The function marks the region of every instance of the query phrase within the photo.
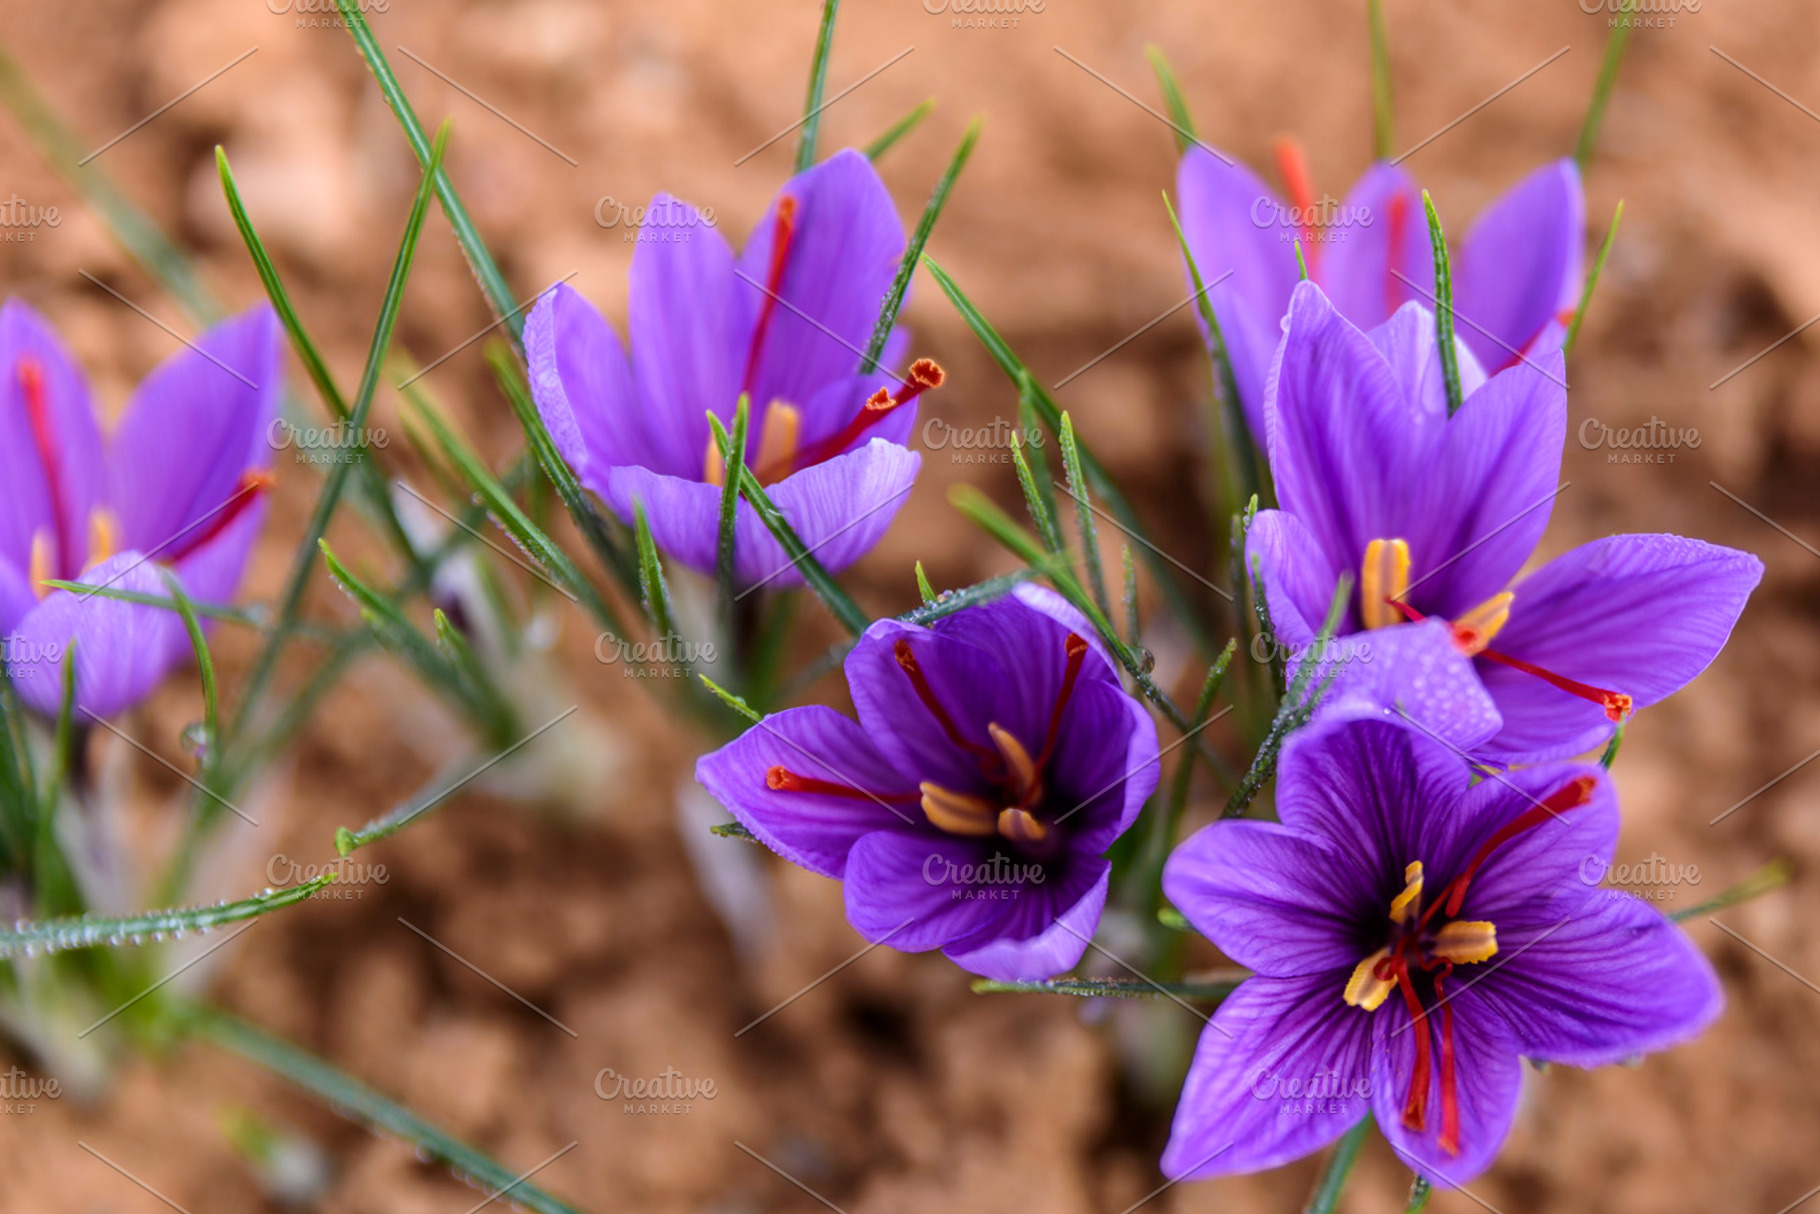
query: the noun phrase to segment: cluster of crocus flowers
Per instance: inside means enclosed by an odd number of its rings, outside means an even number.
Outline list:
[[[1265,435],[1280,508],[1258,513],[1247,535],[1247,565],[1262,582],[1278,639],[1295,648],[1314,639],[1341,573],[1353,575],[1356,589],[1339,633],[1392,630],[1435,617],[1446,621],[1459,653],[1470,658],[1503,723],[1474,753],[1507,764],[1578,755],[1603,741],[1634,710],[1658,702],[1691,681],[1717,656],[1762,573],[1762,563],[1747,553],[1673,535],[1619,535],[1589,542],[1517,578],[1540,542],[1556,497],[1566,428],[1565,369],[1559,350],[1546,351],[1488,377],[1463,343],[1458,353],[1464,403],[1449,417],[1432,313],[1408,303],[1383,325],[1365,332],[1342,316],[1319,286],[1308,282],[1295,289],[1265,404]]]
[[[1202,146],[1190,147],[1178,169],[1183,235],[1205,283],[1220,282],[1208,292],[1254,437],[1263,440],[1266,378],[1300,271],[1294,251],[1299,243],[1309,278],[1321,285],[1342,315],[1365,330],[1383,324],[1407,302],[1433,303],[1433,252],[1420,188],[1405,170],[1390,161],[1374,164],[1340,203],[1316,193],[1300,147],[1286,140],[1276,143],[1277,168],[1290,197],[1285,201],[1249,169]],[[1487,369],[1502,369],[1550,343],[1564,328],[1581,287],[1584,205],[1578,168],[1570,159],[1538,168],[1481,212],[1450,256],[1460,339]]]
[[[1547,763],[1476,781],[1453,751],[1394,718],[1335,715],[1296,733],[1285,747],[1278,774],[1278,823],[1229,820],[1205,828],[1178,847],[1165,868],[1164,891],[1193,925],[1253,974],[1220,1007],[1201,1036],[1161,1166],[1175,1180],[1270,1168],[1318,1150],[1370,1112],[1398,1155],[1436,1185],[1458,1186],[1488,1167],[1508,1134],[1518,1103],[1521,1057],[1587,1067],[1610,1064],[1687,1041],[1718,1016],[1723,998],[1710,964],[1658,910],[1631,895],[1587,884],[1585,870],[1604,871],[1615,849],[1620,817],[1609,775],[1595,764]]]
[[[639,243],[633,259],[628,300],[630,357],[601,313],[568,286],[556,287],[533,310],[525,335],[533,395],[554,441],[582,482],[627,521],[641,502],[656,542],[677,560],[704,573],[715,570],[724,467],[707,415],[730,421],[742,396],[751,403],[747,463],[804,544],[832,571],[846,567],[877,543],[914,483],[921,457],[909,449],[919,394],[943,381],[936,364],[919,359],[901,377],[887,370],[902,354],[901,334],[887,343],[880,370],[861,375],[863,355],[907,242],[888,193],[865,156],[849,149],[788,180],[739,255],[690,204],[659,194],[644,214],[687,238]],[[738,506],[736,575],[743,584],[801,582],[784,551],[747,502]]]
[[[698,761],[697,778],[759,841],[808,870],[843,881],[848,920],[865,939],[909,952],[938,948],[964,969],[1001,981],[1047,978],[1077,964],[1097,928],[1110,880],[1106,849],[1132,824],[1159,779],[1158,742],[1148,712],[1119,685],[1115,669],[1086,622],[1050,592],[1027,587],[992,603],[964,609],[926,628],[885,619],[870,626],[846,660],[845,671],[858,721],[824,706],[798,707],[768,716],[737,740]]]
[[[26,304],[11,299],[0,312],[0,627],[8,673],[23,701],[41,712],[55,712],[61,703],[61,664],[74,645],[76,706],[86,715],[111,716],[142,698],[191,651],[180,617],[170,609],[53,588],[46,582],[60,579],[168,598],[161,569],[173,570],[187,594],[200,602],[224,602],[232,597],[259,529],[271,453],[265,434],[280,399],[277,317],[264,305],[213,327],[153,371],[135,390],[112,432],[104,436],[81,370],[48,324]]]

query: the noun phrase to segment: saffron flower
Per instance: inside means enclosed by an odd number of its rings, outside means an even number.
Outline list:
[[[1160,773],[1156,731],[1144,707],[1121,688],[1113,665],[1082,618],[1050,592],[1027,587],[989,604],[963,609],[927,628],[886,619],[871,624],[846,660],[845,672],[859,721],[822,705],[771,714],[732,743],[698,761],[696,777],[753,835],[785,858],[818,874],[843,880],[847,919],[864,938],[909,952],[938,948],[967,971],[1001,980],[1040,979],[1078,963],[1097,926],[1109,883],[1107,847],[1133,823]]]
[[[943,380],[936,364],[919,359],[902,378],[883,371],[856,374],[883,300],[905,249],[905,235],[884,186],[863,154],[848,149],[788,181],[738,257],[700,211],[663,193],[650,203],[630,271],[629,313],[630,359],[601,313],[565,284],[554,289],[533,310],[525,336],[533,395],[558,448],[582,482],[628,522],[642,501],[655,541],[678,560],[704,573],[715,570],[723,467],[706,415],[730,420],[743,393],[752,402],[747,462],[805,545],[831,570],[845,568],[876,544],[914,483],[921,457],[908,449],[919,394]],[[737,578],[744,584],[801,582],[787,555],[744,500],[738,505]],[[891,366],[903,342],[888,343],[884,365]]]
[[[1433,254],[1420,188],[1405,170],[1389,162],[1374,163],[1342,202],[1314,192],[1303,154],[1292,141],[1280,140],[1275,148],[1280,176],[1291,196],[1286,203],[1246,166],[1225,161],[1203,146],[1190,147],[1178,169],[1182,231],[1205,283],[1231,270],[1231,277],[1208,291],[1253,435],[1262,441],[1265,378],[1299,272],[1294,249],[1299,240],[1311,279],[1322,286],[1343,316],[1365,330],[1376,328],[1411,300],[1432,304]],[[1584,202],[1578,168],[1569,158],[1536,169],[1482,211],[1449,256],[1460,339],[1488,369],[1501,370],[1562,334],[1581,290]]]
[[[1357,587],[1340,635],[1438,617],[1449,622],[1457,649],[1471,660],[1503,723],[1475,754],[1506,764],[1567,757],[1598,745],[1634,709],[1656,703],[1686,685],[1717,656],[1763,570],[1749,553],[1670,535],[1614,535],[1574,548],[1514,582],[1543,535],[1555,496],[1567,422],[1563,359],[1556,348],[1487,378],[1467,349],[1459,349],[1464,404],[1449,418],[1432,316],[1418,304],[1407,304],[1386,324],[1366,334],[1339,314],[1320,287],[1308,282],[1296,289],[1265,401],[1265,430],[1280,509],[1259,512],[1247,533],[1247,565],[1262,580],[1278,640],[1297,648],[1313,640],[1342,571],[1353,573]]]
[[[1400,722],[1332,717],[1297,732],[1284,747],[1278,778],[1280,824],[1239,820],[1215,823],[1185,841],[1166,862],[1163,889],[1189,921],[1252,975],[1223,1002],[1203,1032],[1178,1104],[1161,1170],[1176,1180],[1267,1169],[1318,1150],[1370,1113],[1397,1153],[1437,1186],[1467,1183],[1491,1163],[1513,1122],[1520,1084],[1520,1057],[1591,1068],[1688,1041],[1718,1016],[1723,996],[1712,968],[1680,931],[1647,902],[1584,879],[1609,864],[1619,831],[1619,809],[1608,773],[1594,764],[1547,764],[1479,780],[1450,750]]]
[[[70,580],[161,597],[170,595],[159,568],[173,569],[189,597],[217,603],[232,598],[259,528],[271,454],[266,432],[281,394],[277,317],[264,305],[213,327],[153,371],[134,391],[111,434],[103,435],[83,373],[44,318],[16,299],[0,308],[0,555],[0,625],[8,674],[24,702],[40,712],[54,713],[61,703],[61,662],[75,643],[75,704],[81,712],[104,718],[133,705],[191,652],[180,617],[173,610],[47,587],[46,579]]]

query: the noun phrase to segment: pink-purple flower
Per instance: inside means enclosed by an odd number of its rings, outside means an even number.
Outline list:
[[[1237,387],[1255,438],[1262,440],[1265,380],[1298,275],[1294,246],[1300,241],[1311,279],[1322,286],[1341,314],[1362,329],[1376,328],[1411,300],[1433,305],[1433,257],[1420,188],[1404,169],[1387,161],[1373,164],[1342,202],[1315,194],[1300,151],[1292,143],[1278,142],[1276,159],[1291,197],[1286,202],[1249,169],[1198,146],[1188,149],[1177,172],[1181,224],[1204,283],[1232,274],[1207,293],[1225,339]],[[1585,206],[1577,165],[1566,159],[1539,168],[1485,208],[1450,252],[1458,335],[1483,366],[1497,371],[1547,344],[1551,334],[1561,332],[1581,289]]]
[[[877,543],[914,483],[921,457],[908,449],[919,393],[942,382],[939,367],[920,359],[901,377],[884,370],[858,374],[877,316],[905,249],[903,229],[884,186],[864,155],[848,149],[787,182],[739,255],[694,206],[660,193],[646,210],[646,227],[662,239],[640,240],[631,266],[629,302],[630,357],[598,310],[566,285],[555,288],[533,310],[525,335],[534,398],[556,444],[581,480],[626,521],[641,501],[658,546],[703,573],[715,569],[723,466],[706,415],[730,421],[742,393],[751,399],[747,462],[803,542],[832,571],[846,567]],[[737,578],[744,584],[801,582],[775,538],[743,499],[738,507]],[[894,365],[903,347],[900,333],[887,346],[882,366]]]
[[[1631,711],[1660,701],[1696,677],[1718,654],[1762,573],[1762,563],[1747,553],[1673,535],[1617,535],[1584,544],[1518,578],[1542,537],[1556,496],[1566,427],[1565,367],[1558,348],[1547,348],[1488,378],[1460,342],[1463,406],[1449,418],[1432,316],[1418,304],[1406,304],[1387,322],[1367,333],[1340,315],[1319,286],[1307,282],[1294,294],[1265,397],[1265,435],[1280,508],[1258,513],[1247,535],[1246,566],[1262,579],[1274,628],[1283,644],[1301,648],[1315,637],[1340,574],[1352,574],[1357,589],[1339,634],[1401,629],[1432,616],[1448,621],[1456,647],[1471,660],[1503,723],[1476,753],[1507,764],[1564,758],[1600,744]]]
[[[51,327],[27,304],[10,299],[0,311],[0,635],[4,635],[7,673],[24,702],[47,714],[59,708],[62,659],[75,644],[76,704],[86,715],[111,716],[144,697],[191,649],[181,620],[173,610],[47,587],[46,579],[70,580],[168,598],[160,568],[173,569],[189,597],[216,603],[232,598],[261,523],[271,452],[266,433],[281,393],[276,315],[264,305],[211,328],[141,381],[112,431],[104,437],[84,376]]]
[[[1478,780],[1451,750],[1401,722],[1339,717],[1312,725],[1292,737],[1281,756],[1277,802],[1282,822],[1226,821],[1205,828],[1178,847],[1165,868],[1164,890],[1188,921],[1253,974],[1220,1007],[1202,1035],[1180,1099],[1161,1169],[1176,1179],[1267,1169],[1301,1157],[1337,1138],[1369,1112],[1400,1157],[1436,1185],[1458,1186],[1490,1166],[1517,1110],[1522,1058],[1588,1067],[1614,1063],[1689,1040],[1718,1016],[1723,996],[1710,964],[1659,911],[1629,894],[1589,884],[1584,873],[1605,871],[1616,844],[1620,815],[1609,775],[1595,764],[1546,764]]]
[[[796,708],[767,716],[737,740],[698,761],[696,778],[760,840],[793,863],[843,882],[848,920],[865,939],[906,951],[938,949],[969,971],[1001,980],[1046,979],[1078,963],[1097,927],[1110,879],[1106,850],[1132,823],[1159,779],[1156,729],[1143,706],[1121,688],[1115,669],[1084,620],[1050,592],[1023,586],[1012,596],[957,612],[927,627],[882,619],[868,628],[844,664],[858,721],[822,705]]]

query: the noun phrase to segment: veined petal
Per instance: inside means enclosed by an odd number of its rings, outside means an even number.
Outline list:
[[[1673,535],[1623,535],[1590,542],[1557,558],[1517,583],[1510,619],[1494,641],[1497,650],[1582,683],[1630,695],[1639,708],[1661,701],[1693,679],[1716,657],[1763,572],[1760,560],[1748,553]],[[1486,753],[1508,762],[1532,762],[1582,753],[1609,737],[1613,726],[1602,708],[1524,672],[1480,658],[1476,665],[1504,720],[1503,730],[1486,745]]]
[[[1009,893],[1015,895],[1005,902],[1005,914],[993,927],[998,936],[983,943],[945,946],[944,955],[965,970],[997,981],[1037,981],[1069,971],[1080,961],[1097,929],[1109,885],[1111,864],[1100,857],[1080,857],[1062,873],[1039,884],[1010,885],[1002,888],[984,887],[973,893]]]
[[[1380,325],[1407,302],[1432,299],[1434,279],[1433,257],[1420,187],[1402,167],[1378,161],[1359,179],[1343,204],[1349,218],[1369,217],[1369,223],[1355,222],[1331,230],[1332,240],[1322,243],[1322,282],[1337,308],[1353,323],[1366,330]]]
[[[921,814],[913,795],[917,782],[890,763],[855,721],[825,706],[807,706],[772,714],[730,743],[697,760],[696,779],[756,837],[785,858],[825,877],[842,877],[850,848],[862,836],[878,830],[912,830],[920,825]],[[770,772],[777,767],[834,787],[838,792],[798,791],[771,787]]]
[[[1339,576],[1316,535],[1295,516],[1280,510],[1264,510],[1255,515],[1246,534],[1246,564],[1261,581],[1277,640],[1295,650],[1305,646],[1318,635]],[[1341,632],[1349,632],[1356,624],[1356,619],[1342,619]]]
[[[1438,1140],[1443,1125],[1440,1057],[1442,1012],[1433,1008],[1419,1021],[1412,1020],[1403,1001],[1394,994],[1371,1016],[1374,1028],[1372,1090],[1376,1122],[1403,1164],[1420,1172],[1433,1186],[1451,1188],[1469,1183],[1494,1161],[1514,1121],[1522,1079],[1517,1045],[1510,1026],[1477,987],[1460,980],[1446,990],[1453,1029],[1459,1115],[1459,1153],[1443,1150]],[[1431,1066],[1424,1128],[1420,1132],[1404,1125],[1402,1115],[1414,1071],[1416,1034],[1428,1033],[1435,1064]]]
[[[62,660],[73,642],[76,646],[76,720],[87,724],[89,714],[106,718],[127,709],[150,693],[189,648],[181,620],[175,611],[54,589],[21,620],[9,645],[9,653],[23,653],[26,660],[9,662],[8,671],[22,700],[33,709],[50,716],[60,707]],[[150,560],[129,549],[86,571],[85,581],[138,593],[164,596],[169,592]]]
[[[193,345],[164,361],[136,388],[106,446],[110,503],[119,518],[123,545],[170,559],[168,550],[177,549],[251,506],[244,475],[269,466],[274,452],[267,429],[276,417],[282,391],[278,321],[270,306],[263,304],[204,332]]]
[[[1460,315],[1473,321],[1458,328],[1461,337],[1489,369],[1508,367],[1518,360],[1513,351],[1528,353],[1537,336],[1565,310],[1574,307],[1582,287],[1585,228],[1584,198],[1578,169],[1573,159],[1563,159],[1537,169],[1487,207],[1473,222],[1456,256],[1454,267],[1455,297]]]
[[[992,928],[1004,912],[1004,904],[996,901],[953,896],[962,888],[945,879],[950,865],[961,871],[988,863],[996,850],[994,840],[882,830],[861,837],[849,851],[844,876],[844,897],[848,921],[864,939],[910,953],[953,945],[972,948],[994,939]]]
[[[607,468],[622,465],[647,465],[656,458],[645,435],[631,368],[617,334],[591,303],[565,283],[558,285],[538,301],[527,322],[524,337],[531,389],[541,417],[561,455],[584,485],[604,497]]]
[[[31,306],[12,298],[0,310],[0,558],[22,573],[28,569],[33,536],[42,528],[55,535],[59,527],[73,553],[58,553],[58,567],[65,572],[81,568],[86,558],[87,518],[104,491],[103,444],[85,379],[55,331]],[[40,434],[29,411],[20,368],[28,363],[40,372],[48,433]],[[46,455],[54,466],[46,472]]]
[[[1202,1033],[1180,1096],[1160,1168],[1172,1180],[1197,1179],[1272,1168],[1312,1153],[1341,1136],[1369,1111],[1374,1082],[1369,1056],[1372,1016],[1343,1003],[1344,970],[1291,978],[1252,977],[1224,1000]]]

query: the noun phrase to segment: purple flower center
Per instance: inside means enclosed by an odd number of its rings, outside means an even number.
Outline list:
[[[1422,861],[1409,862],[1404,871],[1405,888],[1390,903],[1387,943],[1360,961],[1344,989],[1344,1002],[1371,1012],[1383,1004],[1393,990],[1400,993],[1415,1032],[1416,1059],[1402,1115],[1403,1124],[1418,1133],[1424,1129],[1433,1063],[1430,1036],[1424,1022],[1432,1010],[1440,1012],[1439,1059],[1441,1127],[1437,1140],[1443,1152],[1459,1154],[1459,1109],[1453,1012],[1444,985],[1457,965],[1481,963],[1497,953],[1496,927],[1491,921],[1458,919],[1470,882],[1485,863],[1505,842],[1589,801],[1596,781],[1580,775],[1501,827],[1480,848],[1463,870],[1424,910]]]

